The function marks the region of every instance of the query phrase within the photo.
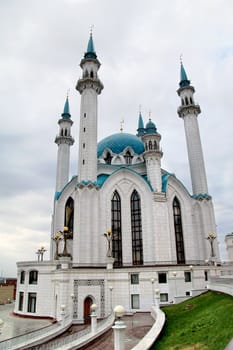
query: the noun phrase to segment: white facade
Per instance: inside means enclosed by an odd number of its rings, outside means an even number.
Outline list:
[[[210,255],[210,246],[206,236],[216,228],[212,200],[208,192],[196,112],[198,108],[191,99],[191,110],[180,106],[179,113],[184,119],[193,186],[193,196],[188,192],[184,186],[176,177],[161,168],[161,159],[163,155],[160,145],[161,136],[150,119],[144,128],[141,118],[138,136],[124,133],[110,135],[97,144],[97,98],[104,86],[96,75],[100,65],[94,50],[92,35],[88,44],[88,48],[81,62],[82,76],[76,86],[81,95],[78,175],[67,182],[69,170],[69,149],[73,142],[69,127],[69,134],[61,135],[64,142],[58,142],[57,181],[52,224],[50,261],[40,262],[18,262],[18,282],[15,312],[24,315],[49,317],[60,319],[60,305],[65,305],[66,315],[72,318],[74,322],[81,323],[85,321],[90,311],[90,302],[98,304],[98,317],[105,317],[114,305],[122,304],[127,311],[149,311],[154,299],[154,290],[159,287],[162,303],[178,302],[205,289],[208,277],[213,271],[208,262]],[[187,79],[180,89],[181,99],[194,90],[189,84]],[[63,113],[61,123],[72,125],[69,113]],[[219,258],[217,242],[214,242],[214,256],[216,262]],[[106,240],[108,229],[110,240]]]

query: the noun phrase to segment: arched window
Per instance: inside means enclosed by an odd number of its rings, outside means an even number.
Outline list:
[[[62,137],[63,135],[63,129],[61,129],[60,134]]]
[[[141,211],[141,204],[140,197],[137,191],[135,190],[134,190],[131,196],[131,220],[132,242],[132,255],[133,265],[139,265],[143,264],[143,249],[142,232]]]
[[[190,99],[190,104],[193,104],[193,101],[191,96]]]
[[[184,101],[183,98],[181,99],[182,105],[184,105]]]
[[[184,246],[183,235],[182,224],[181,211],[180,204],[177,198],[175,196],[173,203],[173,211],[174,223],[175,235],[176,245],[177,263],[180,264],[184,264],[185,262],[185,257]]]
[[[93,71],[91,71],[90,76],[92,78],[94,78],[94,74]]]
[[[104,159],[106,163],[107,164],[111,164],[112,158],[111,154],[110,153],[109,151]]]
[[[65,136],[67,136],[67,129],[65,129],[64,137]]]
[[[68,227],[68,237],[66,238],[73,238],[73,230],[74,212],[74,201],[70,196],[66,202],[65,209],[64,226]]]
[[[112,198],[111,203],[112,226],[112,238],[113,236],[112,243],[112,250],[113,256],[115,260],[114,262],[114,266],[117,267],[122,266],[122,244],[121,223],[121,202],[120,197],[117,191],[115,191]]]
[[[132,162],[132,158],[133,158],[130,152],[128,151],[127,151],[124,156],[126,164],[131,164]]]
[[[156,140],[154,140],[154,149],[156,150],[158,148]]]
[[[185,97],[185,104],[188,105],[189,105],[189,102],[187,97]]]
[[[149,150],[152,150],[152,141],[150,139],[149,144]]]
[[[84,77],[88,77],[88,72],[89,71],[85,70]]]

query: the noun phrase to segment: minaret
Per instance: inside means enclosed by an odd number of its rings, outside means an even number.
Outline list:
[[[180,81],[179,85],[180,87],[177,92],[181,99],[181,105],[178,109],[178,115],[184,120],[184,124],[188,154],[191,177],[193,193],[193,195],[208,194],[208,189],[203,155],[201,142],[199,130],[198,122],[197,118],[199,113],[201,113],[200,106],[194,102],[193,95],[195,91],[194,87],[190,85],[190,81],[188,79],[184,67],[181,61],[180,77]]]
[[[155,124],[150,119],[146,126],[144,130],[144,134],[141,134],[142,142],[143,140],[145,146],[144,157],[146,162],[147,174],[148,179],[154,191],[155,192],[162,192],[161,167],[161,159],[163,155],[160,145],[161,135],[157,131]]]
[[[73,146],[74,140],[71,135],[71,127],[73,123],[70,113],[69,108],[68,96],[64,106],[64,110],[58,122],[59,126],[59,135],[56,135],[55,142],[58,146],[57,164],[56,181],[56,192],[60,192],[65,185],[68,181],[69,177],[70,155],[70,146]]]
[[[137,136],[140,137],[145,133],[144,124],[141,112],[140,110],[139,114],[138,123]]]
[[[80,126],[79,137],[79,153],[78,176],[78,182],[87,181],[95,182],[97,178],[97,97],[101,92],[103,88],[103,84],[99,79],[97,73],[100,66],[100,63],[97,58],[94,48],[92,34],[91,32],[86,53],[81,61],[80,65],[83,71],[82,78],[78,80],[76,88],[81,94]]]

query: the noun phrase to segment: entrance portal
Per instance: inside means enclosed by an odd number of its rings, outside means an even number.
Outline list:
[[[90,312],[91,314],[91,306],[93,302],[91,298],[90,297],[86,297],[86,299],[84,301],[84,323],[90,323],[91,321]]]

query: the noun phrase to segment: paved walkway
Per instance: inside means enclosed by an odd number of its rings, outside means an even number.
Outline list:
[[[145,335],[149,331],[152,326],[154,322],[153,318],[151,317],[149,313],[137,313],[132,316],[125,316],[123,319],[127,327],[125,333],[125,350],[129,350],[133,348]],[[87,345],[87,346],[82,348],[82,350],[114,350],[114,343],[113,330],[110,330],[97,340],[91,344]]]
[[[39,329],[47,326],[51,324],[51,321],[47,319],[41,319],[25,318],[14,315],[13,314],[14,304],[7,304],[5,305],[0,305],[0,319],[4,322],[2,327],[0,329],[0,341],[1,341],[20,335]]]

